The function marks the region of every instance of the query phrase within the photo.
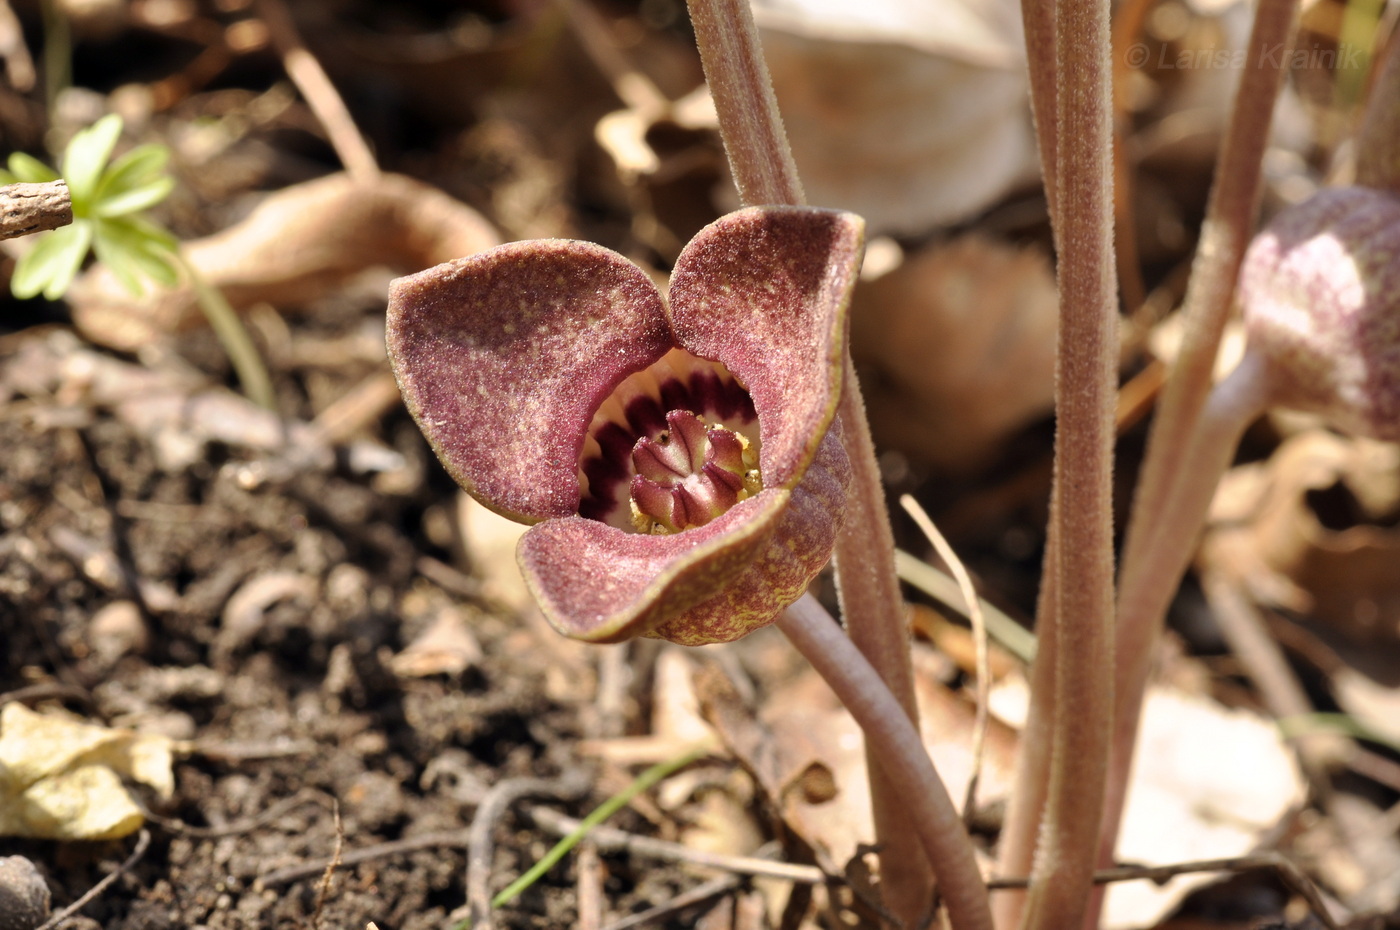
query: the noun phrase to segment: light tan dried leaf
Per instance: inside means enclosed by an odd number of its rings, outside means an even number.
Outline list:
[[[1246,477],[1224,484],[1213,508],[1208,556],[1236,559],[1232,571],[1258,596],[1269,594],[1258,581],[1274,578],[1272,589],[1294,594],[1277,597],[1272,603],[1303,611],[1357,643],[1396,642],[1400,637],[1400,530],[1394,523],[1400,512],[1400,446],[1315,430],[1295,435],[1282,444],[1268,463],[1245,472]]]
[[[179,745],[167,737],[92,725],[64,716],[35,713],[17,702],[0,709],[0,835],[55,839],[111,839],[128,835],[141,827],[143,816],[120,781],[126,777],[151,787],[164,799],[174,794],[173,756]]]
[[[857,4],[828,0],[755,0],[753,7],[788,134],[810,202],[856,211],[865,217],[871,232],[920,233],[961,220],[983,209],[1016,184],[1036,177],[1037,163],[1030,120],[1019,7],[1015,0],[952,0],[935,4],[914,0],[868,0]]]
[[[1243,855],[1254,849],[1264,835],[1305,798],[1306,788],[1292,751],[1271,721],[1247,711],[1225,709],[1212,701],[1165,688],[1154,688],[1148,694],[1118,851],[1119,860],[1150,865]],[[1106,898],[1104,927],[1148,927],[1168,912],[1191,889],[1212,880],[1209,874],[1179,876],[1161,886],[1144,881],[1112,885]]]
[[[237,309],[264,302],[283,309],[304,305],[368,268],[387,267],[398,272],[415,271],[497,245],[499,236],[479,214],[438,189],[402,175],[383,174],[369,186],[337,174],[289,187],[268,196],[247,218],[220,233],[184,244],[184,256]],[[74,321],[85,336],[104,345],[131,351],[203,321],[189,286],[134,296],[100,264],[82,276],[68,293]]]
[[[976,235],[917,252],[888,274],[858,285],[852,317],[852,350],[858,362],[874,367],[876,376],[863,380],[878,445],[902,451],[916,461],[956,470],[971,469],[993,452],[1002,439],[1052,409],[1054,386],[1054,357],[1058,319],[1056,286],[1045,258],[1036,252],[1018,250]]]
[[[516,561],[516,549],[520,538],[528,528],[488,510],[464,492],[458,495],[457,519],[463,547],[472,570],[481,580],[483,596],[517,612],[534,604]]]
[[[435,618],[415,639],[390,661],[391,669],[400,677],[426,677],[439,674],[457,675],[480,662],[483,656],[481,646],[471,630],[463,611],[454,607],[446,607],[438,612]]]

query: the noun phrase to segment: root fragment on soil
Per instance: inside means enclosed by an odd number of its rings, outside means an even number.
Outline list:
[[[136,844],[130,855],[115,869],[103,878],[74,902],[55,913],[44,923],[36,930],[52,930],[72,916],[101,894],[121,876],[131,869],[144,855],[150,843],[150,831],[143,829],[139,832]]]
[[[556,779],[518,778],[502,780],[489,791],[477,809],[470,828],[466,876],[467,904],[471,926],[477,930],[493,930],[492,899],[490,888],[490,874],[494,851],[493,832],[497,821],[515,801],[531,796],[571,799],[581,796],[588,788],[588,780],[582,771],[574,771]]]

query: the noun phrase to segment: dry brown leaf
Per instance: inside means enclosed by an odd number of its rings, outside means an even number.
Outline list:
[[[1117,851],[1119,860],[1150,865],[1243,855],[1255,849],[1261,838],[1305,798],[1307,790],[1293,753],[1272,721],[1250,712],[1226,709],[1207,699],[1160,687],[1148,691],[1127,805]],[[1103,925],[1109,928],[1150,926],[1172,909],[1191,889],[1214,879],[1210,874],[1181,875],[1160,886],[1146,881],[1114,884],[1107,894]]]
[[[894,270],[857,288],[852,318],[852,350],[858,362],[874,368],[874,376],[863,380],[878,445],[902,451],[917,461],[956,470],[973,468],[1010,434],[1052,409],[1058,297],[1048,263],[1042,255],[971,236],[915,253]]]
[[[473,571],[482,581],[482,595],[512,611],[526,610],[534,603],[516,561],[516,549],[520,538],[528,528],[488,510],[464,492],[457,495],[457,521],[464,553]]]
[[[1355,642],[1395,642],[1400,636],[1400,526],[1400,446],[1314,430],[1296,435],[1282,444],[1268,463],[1239,470],[1222,487],[1213,506],[1211,532],[1204,558],[1230,560],[1228,570],[1244,580],[1255,596],[1306,613]]]
[[[435,188],[405,176],[384,174],[371,184],[358,184],[347,175],[338,174],[286,188],[268,196],[247,218],[220,233],[184,244],[186,259],[238,309],[265,302],[281,309],[303,305],[368,268],[384,266],[401,273],[415,271],[488,248],[500,242],[497,234],[479,214]],[[136,296],[100,264],[82,276],[68,293],[75,323],[85,336],[100,344],[131,351],[203,321],[189,286]]]
[[[392,658],[390,665],[394,673],[402,677],[426,677],[439,674],[457,675],[479,663],[483,657],[481,646],[472,631],[462,610],[451,605],[440,609],[431,623],[400,652]]]
[[[36,713],[15,702],[0,709],[0,835],[69,840],[99,840],[120,838],[138,830],[145,819],[121,782],[125,776],[155,789],[159,796],[167,799],[174,793],[173,756],[178,744],[166,737],[92,725],[66,716]]]
[[[810,202],[863,214],[872,231],[915,234],[956,222],[983,209],[1015,185],[1036,177],[1037,164],[1030,119],[1019,6],[1014,0],[954,0],[933,4],[916,0],[754,0],[754,11],[789,137]]]
[[[843,866],[859,856],[861,844],[873,841],[871,802],[865,768],[864,743],[860,729],[822,679],[810,668],[770,695],[758,719],[749,714],[720,677],[708,671],[699,676],[702,705],[728,747],[754,775],[767,794],[779,804],[784,822],[819,854],[818,862]],[[926,667],[927,650],[916,654],[916,686],[921,712],[922,736],[937,769],[955,802],[961,803],[972,768],[973,709],[964,700],[937,683]],[[979,806],[1005,797],[1010,789],[1014,746],[1009,729],[995,722],[989,735],[978,795]]]

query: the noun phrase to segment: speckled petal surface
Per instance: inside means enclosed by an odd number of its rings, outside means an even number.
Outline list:
[[[614,642],[646,633],[727,587],[746,572],[751,562],[769,547],[791,495],[787,490],[769,490],[740,503],[708,524],[668,536],[629,533],[595,520],[575,516],[536,524],[521,538],[517,555],[524,577],[550,624],[567,636],[597,642]]]
[[[588,425],[596,409],[623,378],[659,359],[673,344],[659,292],[641,269],[614,252],[590,243],[561,240],[536,240],[506,245],[396,280],[391,287],[387,326],[390,357],[407,405],[450,474],[472,495],[499,514],[527,522],[574,514],[579,504],[578,462]]]
[[[1281,404],[1324,413],[1333,424],[1350,432],[1387,440],[1400,440],[1400,197],[1385,191],[1348,187],[1324,191],[1280,213],[1253,241],[1242,266],[1239,294],[1251,348],[1267,358],[1275,375],[1275,394]]]
[[[669,296],[672,325],[680,345],[694,354],[723,362],[750,392],[762,429],[761,465],[765,487],[788,486],[800,478],[832,420],[840,393],[849,300],[859,270],[863,246],[863,221],[853,214],[803,207],[755,207],[728,214],[698,233],[682,252],[672,273]]]

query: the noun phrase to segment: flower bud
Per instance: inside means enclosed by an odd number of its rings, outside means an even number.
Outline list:
[[[1400,196],[1371,188],[1351,187],[1326,190],[1278,215],[1252,243],[1242,266],[1239,293],[1251,350],[1269,361],[1274,402],[1281,406],[1324,414],[1334,426],[1352,433],[1385,440],[1400,440]]]

